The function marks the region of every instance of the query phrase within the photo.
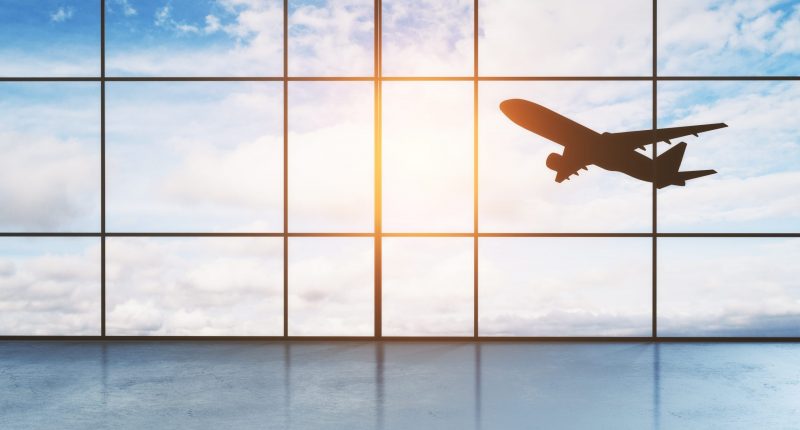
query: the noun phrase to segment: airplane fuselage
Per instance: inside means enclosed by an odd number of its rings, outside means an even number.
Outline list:
[[[627,150],[628,151],[620,151],[612,145],[604,143],[601,138],[596,144],[590,144],[589,157],[589,162],[607,170],[620,172],[640,180],[651,182],[654,175],[654,160],[639,152]]]
[[[604,142],[604,135],[595,131],[540,105],[531,104],[530,109],[535,109],[535,115],[527,115],[525,127],[543,137],[554,142],[573,142],[564,151],[564,165],[565,169],[593,164],[606,170],[621,172],[637,179],[650,182],[653,178],[654,165],[652,159],[638,152],[621,148],[617,148]]]
[[[715,170],[680,171],[680,166],[686,147],[685,141],[679,143],[657,157],[651,158],[636,150],[661,141],[669,143],[672,139],[727,127],[725,123],[719,123],[657,129],[651,130],[646,129],[617,133],[599,133],[551,110],[530,101],[519,99],[504,100],[500,105],[501,111],[516,124],[564,147],[562,154],[552,153],[546,158],[545,165],[556,172],[556,182],[562,182],[592,164],[607,170],[619,172],[640,180],[654,183],[659,188],[671,185],[684,186],[687,180],[715,174]]]

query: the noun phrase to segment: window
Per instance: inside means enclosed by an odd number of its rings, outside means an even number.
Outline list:
[[[647,238],[487,238],[480,241],[480,324],[481,336],[649,336],[651,328],[651,292],[649,285],[651,274],[650,254],[651,244]]]
[[[99,335],[101,323],[100,314],[100,241],[95,238],[31,237],[5,237],[0,239],[0,301],[3,310],[0,314],[0,330],[6,335]]]
[[[720,337],[753,336],[796,337],[800,334],[800,287],[796,262],[800,255],[800,240],[793,238],[670,238],[662,240],[659,250],[659,324],[661,334],[675,336],[716,336]]]
[[[114,237],[106,240],[106,256],[107,332],[111,335],[230,335],[279,335],[282,316],[282,241],[278,238],[182,238]]]
[[[106,10],[106,50],[107,74],[111,76],[192,76],[213,77],[236,76],[280,76],[283,65],[282,20],[282,6],[280,0],[229,1],[195,0],[174,0],[167,2],[152,0],[138,2],[114,0],[105,0]]]
[[[293,82],[290,86],[288,121],[290,130],[289,141],[288,189],[289,230],[295,232],[372,232],[374,225],[374,141],[373,88],[369,83],[359,82],[338,83],[320,82]],[[349,109],[340,109],[344,105]]]
[[[100,118],[99,87],[96,83],[69,82],[39,83],[27,82],[23,83],[0,83],[0,154],[0,219],[0,228],[6,232],[66,232],[97,231],[100,226]]]
[[[46,0],[35,2],[20,0],[3,1],[0,7],[1,22],[0,35],[0,76],[21,77],[60,77],[97,76],[100,71],[100,59],[101,33],[100,10],[98,2],[86,1],[68,3],[58,0]]]
[[[469,336],[473,329],[473,246],[471,238],[400,238],[385,238],[383,246],[383,333],[388,336]]]
[[[283,187],[282,90],[276,83],[205,82],[153,83],[112,82],[106,88],[106,219],[108,230],[120,232],[143,231],[171,232],[180,231],[278,231],[283,223]]]
[[[10,2],[0,8],[0,336],[168,336],[548,338],[553,337],[800,337],[796,261],[800,218],[800,134],[795,117],[800,108],[798,22],[800,6],[792,2],[659,0],[542,1],[490,0],[124,0]],[[511,97],[532,100],[602,133],[721,122],[730,127],[688,138],[681,170],[716,169],[718,174],[664,189],[592,166],[560,184],[544,161],[562,147],[512,124],[498,106]],[[669,150],[667,143],[636,150],[647,158]]]
[[[373,293],[374,271],[373,242],[368,238],[336,237],[303,237],[289,240],[288,278],[291,285],[288,298],[289,306],[289,335],[315,335],[368,336],[372,334],[374,328],[373,309]]]
[[[391,82],[383,85],[382,165],[383,229],[388,232],[437,232],[444,231],[459,232],[470,231],[472,226],[473,186],[473,153],[471,95],[471,86],[463,83],[421,83]]]

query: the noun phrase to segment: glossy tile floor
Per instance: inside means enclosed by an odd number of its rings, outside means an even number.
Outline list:
[[[0,342],[0,429],[12,429],[396,429],[787,429],[800,427],[800,344],[745,343],[741,344],[538,343],[320,342]]]

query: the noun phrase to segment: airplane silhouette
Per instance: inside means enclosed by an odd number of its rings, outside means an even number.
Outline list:
[[[634,150],[661,141],[671,144],[670,140],[728,126],[723,123],[612,133],[605,132],[601,134],[538,104],[522,99],[504,100],[500,105],[501,111],[516,124],[545,138],[564,146],[563,154],[551,153],[546,160],[546,166],[556,172],[555,182],[560,183],[593,164],[610,171],[617,171],[643,181],[650,182],[655,178],[655,184],[658,189],[671,185],[684,186],[688,180],[718,173],[714,170],[679,171],[687,143],[681,142],[653,160]]]

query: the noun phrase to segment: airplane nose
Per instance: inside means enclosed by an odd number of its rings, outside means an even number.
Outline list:
[[[500,110],[508,117],[516,122],[518,118],[524,117],[526,112],[530,111],[531,107],[538,106],[533,103],[526,100],[520,99],[509,99],[500,103]]]
[[[519,125],[525,127],[524,123],[530,111],[530,107],[535,105],[528,101],[521,99],[509,99],[500,103],[500,109],[505,115],[507,117]]]
[[[500,103],[499,107],[502,112],[507,115],[512,111],[515,109],[513,107],[516,103],[517,99],[510,99],[504,101]]]

